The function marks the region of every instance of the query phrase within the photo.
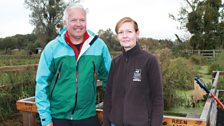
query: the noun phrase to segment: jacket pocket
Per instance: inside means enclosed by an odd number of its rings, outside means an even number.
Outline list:
[[[59,69],[58,68],[56,75],[57,73],[55,81],[50,94],[50,99],[52,99],[54,90],[55,90],[56,85],[58,81],[59,78],[60,80],[61,74],[61,70],[63,63],[61,63]]]

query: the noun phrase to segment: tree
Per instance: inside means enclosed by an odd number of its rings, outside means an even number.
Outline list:
[[[4,38],[0,38],[0,50],[5,50],[6,55],[9,51],[10,54],[10,50],[15,49],[19,49],[19,50],[23,49],[24,50],[28,50],[26,49],[30,50],[29,45],[34,45],[35,45],[36,37],[34,34],[30,34],[22,35],[18,34],[16,35]],[[35,49],[37,47],[33,48]],[[33,47],[35,46],[33,46],[31,46]],[[40,47],[39,45],[38,47]]]
[[[54,38],[57,35],[55,27],[57,24],[61,22],[63,14],[63,11],[65,7],[65,4],[63,0],[25,0],[25,4],[27,8],[31,10],[30,20],[31,24],[35,26],[34,33],[37,37],[37,41],[41,44],[42,47],[48,42]]]
[[[108,47],[110,51],[121,51],[121,47],[117,39],[116,40],[116,35],[114,34],[110,28],[105,31],[102,30],[102,29],[98,31],[98,34],[101,39],[104,40]]]
[[[222,1],[220,0],[194,0],[188,1],[190,0],[183,0],[187,3],[185,7],[182,7],[178,18],[176,18],[172,15],[170,16],[174,19],[180,22],[182,27],[182,28],[186,28],[192,35],[189,42],[193,49],[213,49],[220,48],[221,44],[223,49],[223,41],[222,37],[224,37],[223,18],[224,13],[223,12]]]

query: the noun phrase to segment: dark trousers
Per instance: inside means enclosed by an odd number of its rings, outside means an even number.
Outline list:
[[[53,126],[100,126],[99,122],[96,116],[92,117],[80,120],[75,120],[59,119],[54,118],[52,119],[53,123]]]

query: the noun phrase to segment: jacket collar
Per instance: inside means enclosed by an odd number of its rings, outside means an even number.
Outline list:
[[[136,45],[131,49],[127,51],[124,50],[124,47],[122,51],[124,56],[127,58],[131,57],[129,56],[134,56],[140,53],[141,49],[139,44],[137,42]]]
[[[87,31],[85,34],[88,34],[88,37],[84,38],[86,39],[83,43],[82,47],[78,56],[79,57],[75,57],[78,59],[76,59],[78,63],[79,58],[84,54],[84,51],[85,53],[87,49],[88,51],[88,49],[91,45],[92,43],[91,42],[94,38],[94,36],[96,36],[92,31],[88,30]],[[63,29],[62,29],[57,38],[58,41],[66,45],[67,46],[69,46],[66,41],[64,36],[65,36],[67,29],[65,28]]]

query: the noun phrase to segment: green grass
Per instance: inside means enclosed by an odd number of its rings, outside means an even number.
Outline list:
[[[39,56],[37,55],[30,56],[28,55],[15,56],[13,55],[0,55],[0,66],[9,66],[22,65],[33,64],[37,64],[39,60]]]
[[[35,86],[35,76],[36,72],[32,70],[28,71],[0,71],[0,86],[5,85],[4,88],[0,88],[0,124],[2,123],[1,121],[3,121],[15,113],[18,113],[18,110],[16,110],[16,106],[15,104],[17,100],[28,97],[33,96],[34,96]],[[11,55],[5,56],[7,55],[1,55],[0,58],[0,67],[3,66],[10,66],[23,65],[34,64],[38,63],[39,57],[35,56],[26,56],[28,55],[22,56],[17,56]]]
[[[199,66],[201,65],[195,65],[194,68],[196,71],[198,76],[199,74],[200,77],[203,81],[205,85],[207,85],[211,86],[212,82],[212,73],[209,73],[209,66],[207,65]]]

